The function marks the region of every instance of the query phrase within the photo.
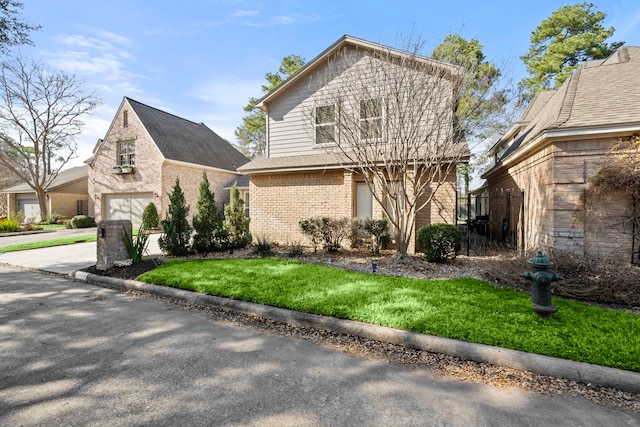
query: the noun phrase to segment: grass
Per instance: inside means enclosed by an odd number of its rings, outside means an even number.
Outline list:
[[[38,229],[53,230],[60,229],[64,229],[67,227],[63,224],[42,224],[40,225],[39,225],[34,226]]]
[[[552,303],[560,309],[552,319],[544,320],[534,314],[528,294],[496,287],[476,279],[424,280],[366,274],[292,261],[269,259],[230,259],[226,260],[173,260],[140,276],[139,280],[215,295],[307,312],[383,325],[418,332],[628,370],[640,372],[640,316],[596,307],[555,297]]]
[[[91,235],[75,236],[48,240],[5,246],[0,248],[0,253],[4,253],[18,251],[42,248],[66,245],[78,243],[93,242],[97,239],[96,234]]]

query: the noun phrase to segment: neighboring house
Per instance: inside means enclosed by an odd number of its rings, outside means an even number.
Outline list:
[[[141,223],[142,212],[149,203],[153,202],[158,210],[160,219],[165,218],[169,201],[168,195],[172,190],[178,177],[190,209],[188,220],[195,214],[199,185],[205,170],[219,209],[229,198],[228,191],[223,191],[223,186],[233,178],[239,176],[235,169],[249,161],[240,152],[202,123],[195,123],[125,97],[122,102],[103,140],[98,141],[93,155],[87,162],[89,166],[89,212],[96,217],[96,221],[114,219],[129,219],[135,227]],[[116,166],[131,166],[127,170]]]
[[[523,250],[546,250],[552,248],[584,256],[638,263],[640,236],[632,218],[640,216],[640,203],[634,203],[630,196],[613,192],[602,198],[585,200],[585,195],[589,182],[610,157],[606,154],[617,141],[629,138],[640,131],[640,47],[622,47],[608,59],[585,62],[556,90],[542,92],[535,97],[521,119],[491,148],[490,155],[494,156],[496,164],[482,176],[486,181],[485,191],[489,197],[489,218],[492,236],[504,239],[511,238]]]
[[[355,218],[359,217],[382,218],[384,214],[364,180],[344,160],[335,148],[334,122],[343,118],[339,114],[349,114],[339,105],[328,105],[324,97],[328,90],[339,91],[342,83],[340,78],[348,74],[366,76],[366,60],[372,52],[388,51],[387,47],[348,36],[343,36],[277,88],[258,100],[257,107],[266,112],[267,121],[266,157],[254,160],[240,167],[238,171],[249,176],[251,231],[254,237],[265,236],[281,242],[303,242],[307,240],[300,230],[299,221],[311,217]],[[413,234],[421,226],[434,222],[454,223],[455,217],[455,166],[443,185],[429,189],[436,194],[433,202],[417,213]],[[347,70],[336,71],[335,63],[341,61],[338,57],[350,56]],[[351,100],[352,104],[371,102],[377,100]],[[412,243],[408,251],[414,251]],[[435,62],[422,57],[423,61]]]
[[[249,176],[245,175],[241,175],[243,176],[235,177],[226,184],[223,188],[225,191],[229,192],[235,183],[235,185],[239,192],[240,199],[244,202],[244,207],[245,217],[250,218],[250,208],[249,185]]]
[[[76,215],[88,214],[88,173],[86,165],[59,171],[46,190],[45,196],[49,213],[54,213],[62,215],[69,219]],[[0,191],[0,193],[6,194],[7,204],[7,213],[23,212],[25,221],[39,222],[41,219],[39,203],[35,192],[26,182]]]

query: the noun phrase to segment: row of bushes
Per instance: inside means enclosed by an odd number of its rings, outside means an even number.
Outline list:
[[[318,245],[322,245],[323,252],[332,253],[336,252],[340,249],[342,241],[347,238],[351,241],[351,247],[368,247],[374,255],[378,255],[381,249],[386,249],[391,241],[388,231],[389,225],[387,219],[357,219],[353,220],[346,218],[332,218],[323,217],[303,219],[299,223],[302,233],[308,237],[316,253]]]
[[[331,218],[324,217],[303,219],[299,223],[302,233],[308,237],[315,251],[320,244],[326,253],[333,253],[339,250],[344,239],[349,238],[352,247],[368,247],[374,255],[378,255],[380,251],[388,248],[391,238],[388,231],[389,225],[387,219],[357,219],[353,221],[347,218]],[[442,262],[448,259],[455,258],[461,249],[461,234],[456,226],[447,224],[431,224],[419,228],[417,235],[417,251],[424,253],[424,258],[431,262]]]
[[[28,230],[39,229],[31,223],[21,226],[24,217],[22,211],[16,214],[12,214],[7,218],[0,218],[0,232],[13,232],[23,230]],[[85,215],[79,215],[74,217],[70,220],[65,222],[67,228],[81,228],[96,227],[95,219],[93,217]],[[49,224],[59,224],[66,218],[62,215],[53,213],[54,214],[49,215],[45,221],[41,221],[38,225]]]

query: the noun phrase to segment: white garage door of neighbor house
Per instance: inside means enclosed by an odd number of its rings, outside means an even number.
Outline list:
[[[29,221],[40,222],[40,207],[37,198],[25,197],[18,196],[16,201],[17,201],[18,212],[19,211],[24,213],[24,220]]]
[[[106,195],[105,212],[104,218],[107,220],[130,220],[134,229],[140,226],[143,212],[147,205],[153,201],[152,193],[133,193],[131,194],[116,194]]]

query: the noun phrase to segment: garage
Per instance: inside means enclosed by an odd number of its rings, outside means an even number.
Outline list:
[[[105,196],[104,215],[105,220],[130,220],[134,229],[140,226],[143,212],[147,205],[153,201],[153,197],[152,193],[130,193],[128,194],[110,194]]]
[[[30,194],[17,194],[16,197],[17,211],[24,213],[24,221],[40,222],[40,208],[38,200],[34,195]]]

